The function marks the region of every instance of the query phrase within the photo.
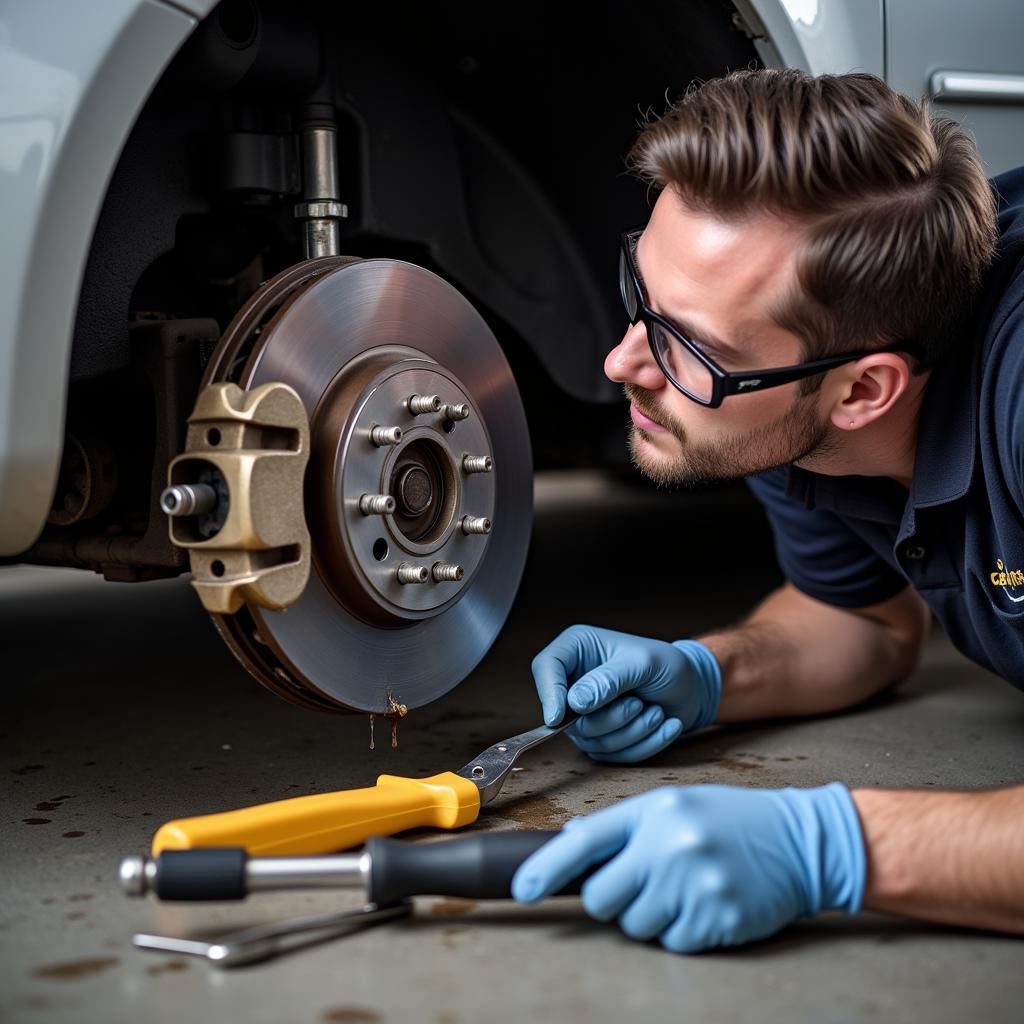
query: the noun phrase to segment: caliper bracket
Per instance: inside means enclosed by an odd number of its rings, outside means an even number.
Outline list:
[[[233,383],[215,383],[201,390],[188,423],[185,451],[172,460],[167,471],[169,488],[203,482],[209,495],[211,480],[217,496],[216,506],[202,514],[172,514],[169,519],[170,541],[189,552],[194,587],[205,609],[213,614],[233,614],[246,603],[283,611],[297,600],[305,588],[310,572],[310,540],[303,507],[304,474],[309,455],[309,426],[305,408],[297,393],[285,383],[271,382],[246,392]]]

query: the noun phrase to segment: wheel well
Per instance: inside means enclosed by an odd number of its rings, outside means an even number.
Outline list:
[[[756,61],[751,42],[732,25],[733,6],[724,0],[609,2],[584,19],[576,10],[529,0],[497,10],[463,0],[432,5],[339,7],[319,0],[226,0],[203,22],[170,66],[135,124],[108,189],[84,276],[71,361],[72,382],[98,377],[129,364],[128,321],[156,312],[177,317],[212,316],[222,327],[262,280],[302,257],[292,209],[300,185],[293,134],[295,105],[310,98],[333,103],[339,114],[339,167],[350,218],[341,226],[343,252],[411,258],[447,277],[504,329],[509,345],[521,344],[561,393],[580,402],[607,401],[617,394],[600,373],[603,354],[622,327],[614,281],[617,232],[647,215],[644,186],[624,174],[623,161],[642,115],[660,111],[693,80]]]

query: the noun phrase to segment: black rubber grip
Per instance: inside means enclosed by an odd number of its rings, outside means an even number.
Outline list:
[[[246,863],[249,856],[243,847],[225,848],[198,848],[186,850],[165,850],[158,855],[153,890],[159,899],[185,901],[240,900],[246,897]]]
[[[370,857],[369,901],[386,906],[415,895],[451,896],[473,899],[509,899],[512,876],[526,858],[555,835],[557,830],[484,833],[435,842],[412,843],[384,838],[370,838],[365,847]],[[569,884],[559,895],[578,895],[583,881],[593,872],[589,871]]]

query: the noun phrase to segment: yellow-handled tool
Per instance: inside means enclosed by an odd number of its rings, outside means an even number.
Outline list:
[[[456,772],[444,772],[422,780],[382,775],[373,787],[298,797],[241,809],[167,822],[157,831],[152,844],[153,857],[164,850],[216,846],[244,847],[251,855],[270,854],[285,855],[326,853],[357,845],[374,836],[390,835],[416,827],[458,828],[475,821],[481,807],[496,797],[519,755],[563,731],[578,718],[572,714],[556,727],[542,726],[494,744]]]

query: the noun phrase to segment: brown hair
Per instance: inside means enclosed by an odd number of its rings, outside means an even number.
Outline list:
[[[996,234],[995,204],[972,138],[953,120],[933,115],[924,101],[918,103],[890,89],[880,78],[866,74],[810,76],[798,70],[740,71],[690,88],[663,118],[645,126],[629,156],[630,167],[653,186],[674,188],[687,206],[728,219],[760,211],[799,219],[807,226],[797,259],[797,285],[773,315],[778,324],[803,338],[807,360],[898,340],[914,343],[919,372],[937,364],[959,339],[984,271],[993,256]],[[820,377],[808,383],[807,392],[820,384]]]

